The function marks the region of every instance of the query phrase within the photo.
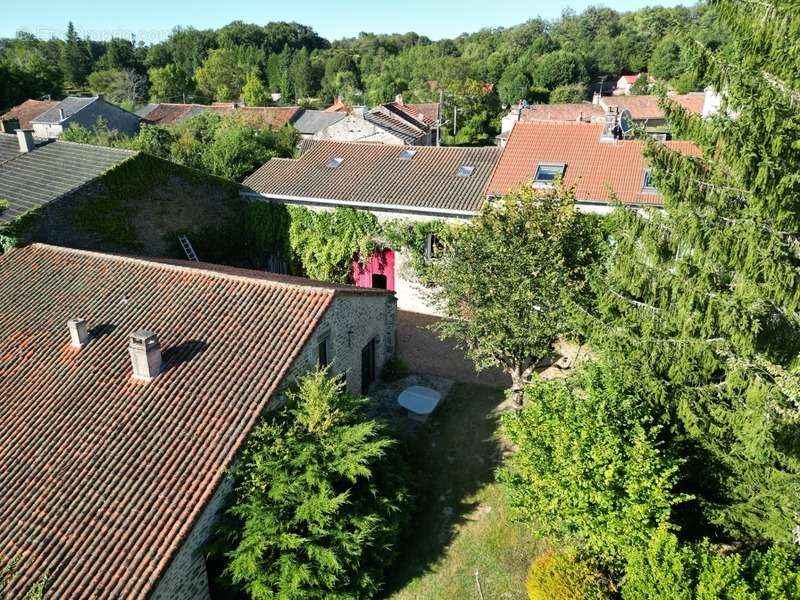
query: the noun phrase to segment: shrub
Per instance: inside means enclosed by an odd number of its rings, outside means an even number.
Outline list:
[[[640,548],[633,549],[628,558],[622,589],[623,600],[797,600],[800,596],[800,573],[796,555],[781,547],[773,547],[764,552],[756,550],[744,555],[734,553],[726,554],[707,540],[694,544],[681,545],[676,536],[662,526],[653,536],[649,543]]]
[[[505,484],[513,512],[517,518],[530,522],[538,534],[577,544],[580,550],[600,560],[614,572],[623,569],[626,550],[633,545],[643,545],[658,526],[669,521],[672,506],[687,499],[673,492],[680,461],[664,453],[658,441],[659,428],[650,423],[647,410],[638,399],[627,392],[615,370],[601,363],[589,365],[568,380],[535,383],[526,389],[526,408],[519,413],[504,415],[502,430],[517,448],[498,475]]]
[[[347,394],[338,378],[329,377],[324,370],[303,376],[295,390],[288,393],[289,404],[256,428],[233,472],[236,488],[216,545],[216,553],[225,555],[227,576],[253,598],[370,598],[379,590],[384,570],[392,560],[394,543],[404,523],[407,494],[387,453],[395,442],[385,434],[382,425],[365,417],[365,400]]]
[[[579,103],[585,100],[587,95],[587,90],[585,85],[581,84],[572,84],[556,87],[551,93],[549,99],[550,103]]]
[[[388,382],[396,381],[409,375],[409,369],[406,363],[396,356],[394,356],[385,362],[381,375],[381,379]]]
[[[556,551],[551,550],[540,555],[532,562],[527,579],[527,590],[530,600],[585,600],[600,599],[605,597],[602,584],[602,580],[598,572],[586,562],[580,560],[574,550]]]

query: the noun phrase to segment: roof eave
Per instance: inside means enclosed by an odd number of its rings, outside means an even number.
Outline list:
[[[388,211],[392,212],[419,213],[427,216],[436,215],[445,217],[470,218],[477,215],[479,211],[424,207],[413,205],[401,205],[385,203],[372,203],[323,198],[264,193],[256,191],[241,190],[240,195],[261,199],[282,201],[300,204],[323,205]]]

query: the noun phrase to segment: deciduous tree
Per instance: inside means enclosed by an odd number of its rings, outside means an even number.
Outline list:
[[[540,362],[551,354],[556,339],[572,331],[569,307],[572,299],[585,293],[585,271],[599,251],[587,231],[587,220],[577,212],[572,192],[559,186],[542,190],[526,186],[487,204],[469,224],[457,229],[446,241],[444,257],[430,273],[436,286],[434,297],[436,304],[446,317],[438,327],[441,334],[456,339],[479,368],[500,367],[511,376],[513,400],[521,406],[524,385],[530,380]]]

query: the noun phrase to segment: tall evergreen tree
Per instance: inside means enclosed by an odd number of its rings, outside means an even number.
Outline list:
[[[601,308],[595,323],[596,344],[628,370],[628,381],[652,402],[655,412],[671,423],[672,441],[694,450],[685,474],[703,503],[705,517],[726,535],[747,542],[791,542],[800,536],[800,381],[798,374],[800,343],[800,47],[800,13],[795,0],[710,0],[712,6],[734,34],[725,51],[713,51],[696,42],[693,47],[699,74],[724,92],[720,115],[704,121],[664,98],[662,103],[675,127],[698,142],[703,156],[687,157],[651,142],[646,153],[666,210],[645,215],[619,210],[614,216],[614,251],[607,274],[597,287]]]
[[[78,86],[85,82],[86,77],[91,70],[91,56],[86,46],[80,38],[72,22],[70,21],[67,28],[65,44],[63,45],[60,58],[61,68],[67,83],[74,86]]]

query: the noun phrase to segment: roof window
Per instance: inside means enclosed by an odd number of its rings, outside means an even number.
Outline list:
[[[459,177],[470,177],[474,173],[475,167],[473,166],[463,165],[459,167],[456,175]]]
[[[555,180],[563,176],[566,166],[565,164],[538,164],[534,177],[534,184],[540,186],[553,184]]]
[[[403,160],[409,160],[413,159],[417,152],[416,150],[406,149],[401,151],[400,155],[400,159]]]
[[[342,164],[344,159],[340,157],[335,157],[330,159],[325,163],[325,167],[328,169],[334,170],[338,168]]]
[[[658,191],[652,178],[652,174],[650,169],[645,169],[642,188],[642,194],[657,194]]]

